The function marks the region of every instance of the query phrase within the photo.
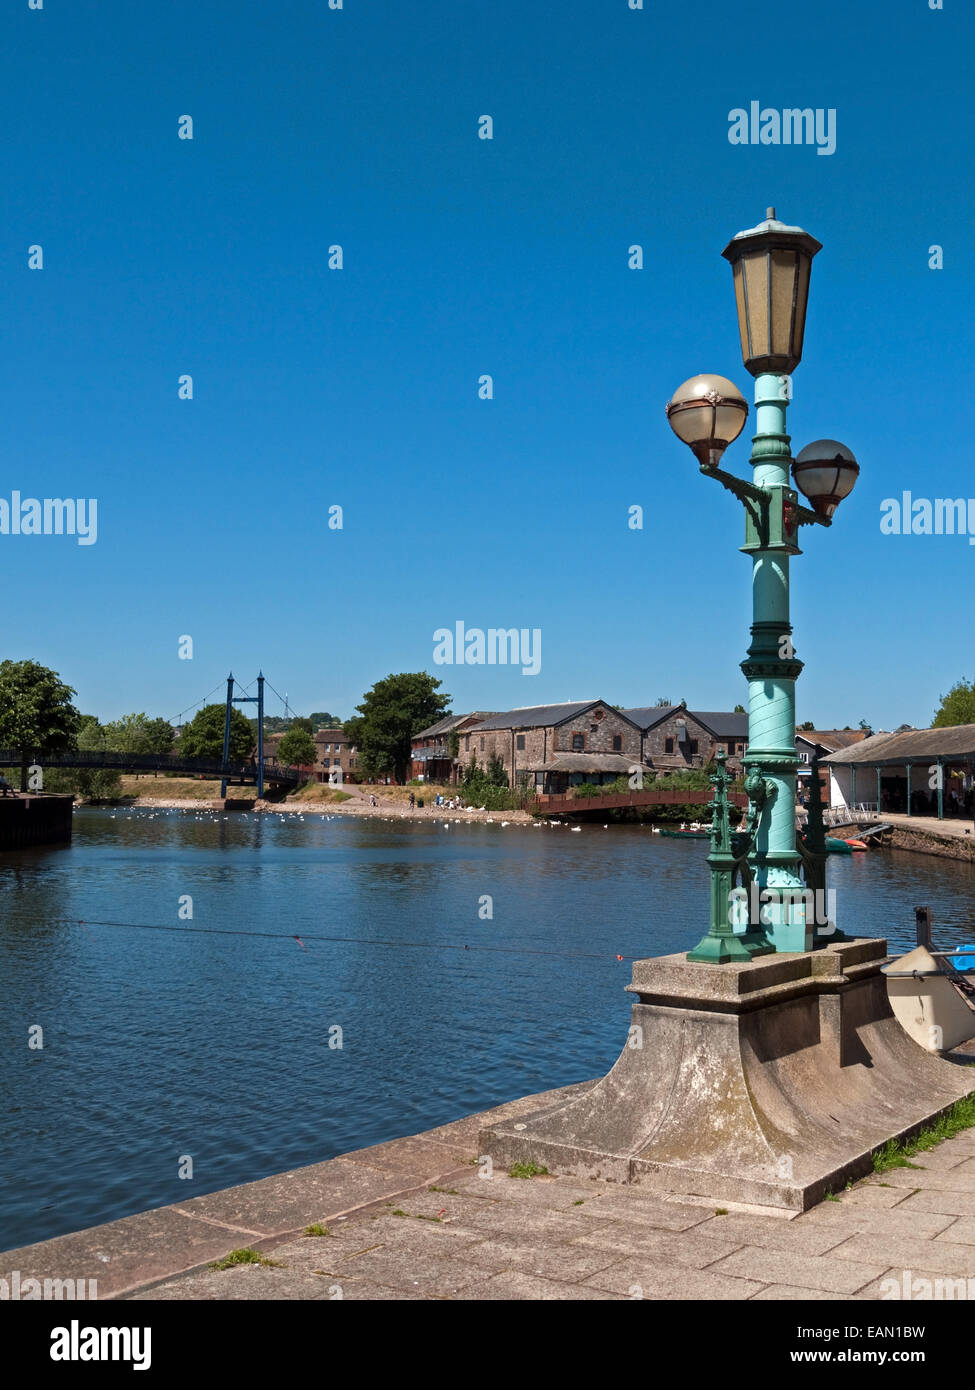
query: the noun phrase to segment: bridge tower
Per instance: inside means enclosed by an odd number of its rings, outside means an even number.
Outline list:
[[[231,716],[233,703],[256,703],[258,707],[257,716],[257,759],[256,782],[259,799],[264,799],[264,678],[262,672],[257,677],[258,695],[253,697],[242,696],[234,697],[233,690],[235,682],[232,672],[228,675],[223,752],[222,760],[225,769],[229,761]],[[221,799],[226,797],[227,777],[223,776],[221,782]]]

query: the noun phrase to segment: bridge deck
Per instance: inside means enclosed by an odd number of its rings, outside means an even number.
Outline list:
[[[217,779],[257,781],[257,762],[224,762],[220,759],[189,758],[174,754],[135,754],[99,751],[92,752],[78,751],[31,760],[43,768],[112,770],[122,772],[159,772],[180,773]],[[282,767],[265,759],[263,768],[264,782],[295,785],[304,777],[295,769]],[[0,767],[21,767],[21,757],[19,750],[0,750]]]

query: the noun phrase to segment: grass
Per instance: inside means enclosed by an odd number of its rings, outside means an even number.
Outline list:
[[[261,1265],[269,1267],[280,1267],[280,1262],[271,1259],[250,1248],[240,1248],[231,1252],[223,1259],[210,1263],[208,1267],[213,1270],[222,1270],[243,1265]]]
[[[547,1175],[548,1171],[547,1167],[538,1165],[533,1162],[526,1163],[517,1163],[512,1166],[509,1171],[508,1176],[512,1178],[529,1179],[539,1175]]]
[[[314,1223],[305,1228],[304,1235],[307,1237],[326,1237],[331,1235],[330,1229],[320,1223]]]
[[[838,1202],[840,1199],[838,1195],[830,1191],[824,1194],[824,1200],[829,1201]]]
[[[715,1209],[715,1215],[720,1216],[728,1214],[728,1209],[718,1208],[720,1209]]]
[[[921,1165],[910,1163],[910,1157],[928,1151],[945,1140],[975,1125],[975,1095],[962,1098],[930,1125],[924,1127],[911,1138],[904,1140],[891,1140],[872,1153],[873,1171],[880,1173],[899,1167],[918,1169]]]
[[[434,1185],[427,1189],[431,1192],[435,1192],[450,1195],[459,1195],[455,1189],[448,1189]]]
[[[584,1204],[585,1199],[577,1199],[573,1201],[572,1205],[575,1206],[579,1205]]]

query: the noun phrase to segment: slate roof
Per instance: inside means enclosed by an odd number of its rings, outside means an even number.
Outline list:
[[[975,758],[975,723],[949,727],[876,734],[829,756],[824,762],[834,765],[861,764],[879,766],[902,763],[906,760]]]
[[[862,742],[867,736],[865,731],[859,730],[796,730],[796,738],[805,740],[813,745],[823,747],[832,752],[837,752],[853,744]]]
[[[654,707],[642,707],[632,708],[620,711],[644,732],[649,728],[681,708],[681,706],[656,706]]]
[[[414,740],[448,733],[468,719],[479,717],[487,717],[492,713],[476,711],[468,713],[448,715],[433,725],[412,735]]]
[[[702,712],[694,710],[688,712],[717,737],[728,739],[732,738],[745,740],[748,736],[748,714],[744,712]]]
[[[575,717],[589,709],[601,705],[608,711],[613,707],[597,699],[578,702],[572,702],[519,708],[495,715],[480,722],[476,727],[476,732],[504,729],[525,729],[555,726]]]

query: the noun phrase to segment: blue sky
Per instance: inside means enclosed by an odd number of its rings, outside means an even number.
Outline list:
[[[32,657],[61,671],[87,712],[177,714],[233,671],[249,682],[260,666],[296,709],[350,714],[366,687],[393,670],[435,669],[458,710],[596,697],[629,706],[666,696],[706,710],[744,703],[750,588],[739,504],[705,478],[669,430],[662,406],[682,380],[706,369],[730,376],[751,401],[752,383],[741,363],[725,242],[772,206],[825,244],[814,266],[804,360],[794,375],[793,450],[826,435],[852,446],[863,472],[831,531],[808,527],[792,573],[799,716],[827,725],[924,723],[955,679],[975,676],[970,617],[975,551],[964,537],[881,536],[880,503],[889,496],[975,496],[969,411],[973,243],[971,55],[975,25],[960,0],[775,5],[671,5],[610,0],[495,0],[489,3],[292,0],[143,4],[14,0],[2,18],[3,477],[0,495],[98,498],[98,543],[80,547],[72,537],[0,536],[4,657]],[[542,629],[542,669],[432,666],[434,629],[465,624]],[[836,108],[837,149],[730,145],[728,112],[755,99],[768,107]],[[745,476],[751,423],[724,463]],[[645,507],[644,531],[627,529],[629,505]],[[644,246],[645,270],[628,269],[627,247]],[[27,269],[27,247],[43,245],[44,270]],[[193,374],[194,400],[177,399],[180,374]],[[494,140],[476,138],[481,114],[494,117]],[[494,400],[477,399],[482,373],[494,377]],[[944,246],[944,270],[928,269],[930,245]],[[328,270],[329,245],[343,246],[344,269]],[[327,529],[329,505],[343,507],[343,530]],[[182,114],[194,119],[193,141],[176,138]],[[177,657],[182,634],[194,638],[194,660]]]

